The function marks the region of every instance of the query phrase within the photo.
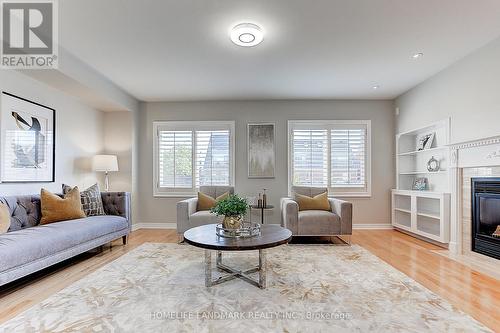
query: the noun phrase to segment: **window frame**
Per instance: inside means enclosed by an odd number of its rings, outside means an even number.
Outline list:
[[[230,165],[229,170],[229,176],[230,184],[227,186],[235,186],[235,121],[153,121],[153,197],[178,197],[182,198],[196,196],[198,189],[196,186],[196,162],[195,158],[197,145],[196,144],[196,131],[206,131],[229,130],[229,161]],[[181,188],[159,187],[159,173],[160,169],[159,162],[159,134],[160,130],[181,131],[192,131],[192,188]]]
[[[371,120],[289,120],[287,128],[288,142],[288,195],[291,196],[293,183],[292,179],[293,175],[293,130],[302,128],[305,129],[320,129],[327,130],[327,143],[328,147],[327,152],[327,185],[329,197],[371,197],[372,193],[371,174],[372,157],[371,148],[372,144],[371,129]],[[366,129],[365,164],[365,187],[354,186],[338,187],[333,187],[331,183],[331,130],[334,129],[344,129],[350,126],[364,126]]]

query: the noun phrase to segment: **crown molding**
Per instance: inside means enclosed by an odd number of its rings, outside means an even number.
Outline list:
[[[448,146],[452,149],[455,150],[472,148],[490,145],[499,144],[500,144],[500,134],[499,136],[495,136],[486,138],[467,141],[449,144]]]

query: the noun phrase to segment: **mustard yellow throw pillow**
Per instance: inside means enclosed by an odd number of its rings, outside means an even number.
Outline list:
[[[217,202],[221,201],[229,196],[229,192],[226,192],[216,198],[214,198],[210,196],[200,192],[198,192],[197,211],[200,211],[209,210],[215,206]]]
[[[331,210],[330,203],[328,200],[328,192],[324,192],[313,197],[311,197],[295,193],[294,196],[295,201],[297,202],[299,207],[299,211],[308,210],[324,210],[329,211]]]
[[[62,198],[44,189],[41,190],[41,209],[42,215],[40,225],[56,222],[87,217],[81,207],[80,195],[78,187],[75,187],[68,192]]]
[[[0,203],[0,234],[6,233],[8,230],[10,226],[11,222],[10,216],[10,212],[8,208],[8,206],[3,203]]]

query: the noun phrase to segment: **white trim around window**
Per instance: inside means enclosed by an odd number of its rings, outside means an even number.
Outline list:
[[[230,186],[234,186],[235,182],[235,156],[234,151],[235,121],[153,121],[153,197],[188,197],[195,196],[198,190],[196,165],[199,151],[197,146],[201,136],[196,134],[208,131],[229,131],[229,153],[228,162],[229,182],[221,185]],[[162,132],[173,132],[180,133],[182,138],[186,144],[184,146],[191,151],[187,157],[191,165],[186,165],[187,169],[191,168],[190,174],[182,179],[180,186],[162,186],[160,180],[160,136]],[[174,172],[174,184],[176,180],[175,170]],[[167,183],[164,179],[162,183]]]
[[[294,172],[294,148],[293,150],[294,131],[305,133],[310,132],[318,144],[319,150],[314,152],[314,157],[311,151],[311,159],[322,159],[324,168],[315,181],[322,184],[312,185],[297,184],[297,186],[323,186],[328,187],[329,196],[342,197],[371,197],[371,120],[288,120],[288,194],[291,195],[291,189],[294,184],[294,176],[298,177]],[[365,130],[365,138],[364,153],[365,157],[364,164],[364,173],[361,178],[364,182],[355,184],[337,185],[332,185],[332,173],[335,173],[332,167],[332,133],[347,130],[353,130],[359,134],[359,130]]]

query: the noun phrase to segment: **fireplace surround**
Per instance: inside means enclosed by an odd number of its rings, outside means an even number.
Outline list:
[[[500,237],[495,237],[495,233],[500,224],[500,177],[481,177],[471,179],[471,203],[472,213],[471,240],[471,250],[475,252],[495,258],[500,260]]]

